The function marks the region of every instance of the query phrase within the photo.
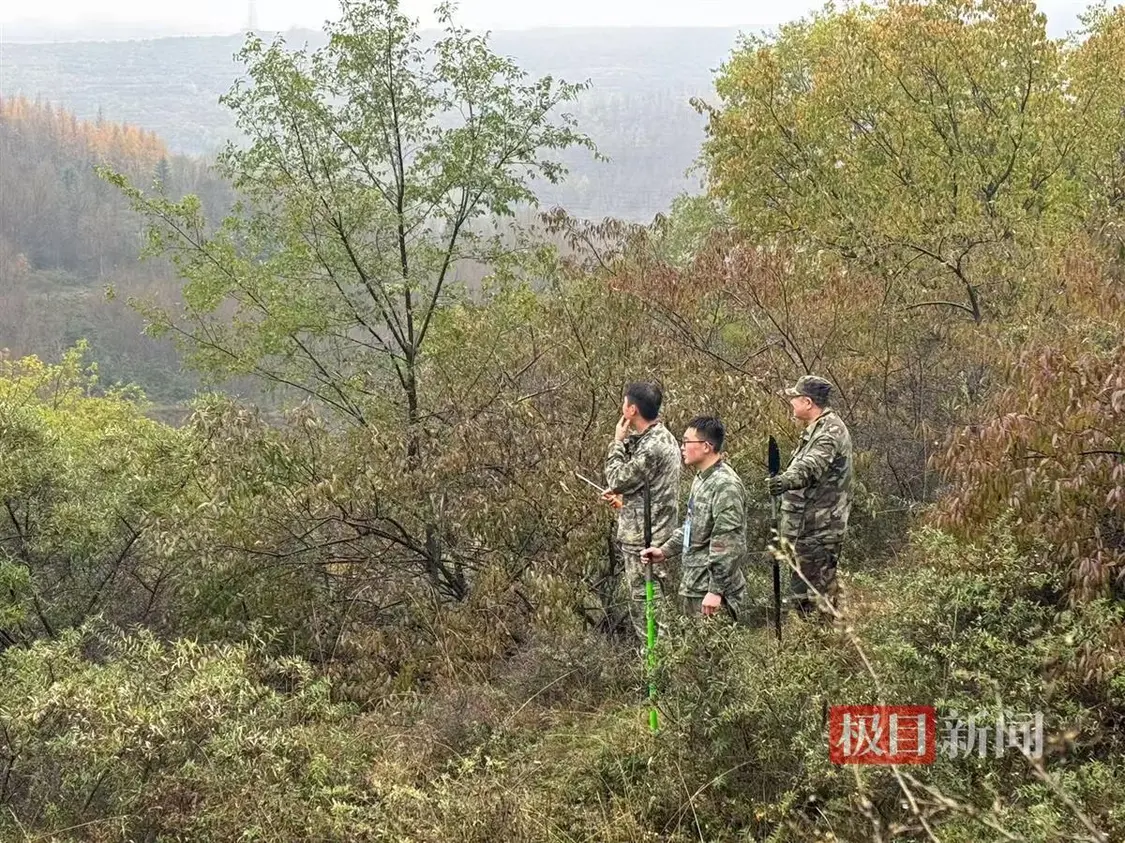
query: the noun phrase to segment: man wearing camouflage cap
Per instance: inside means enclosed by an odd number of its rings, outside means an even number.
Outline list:
[[[780,539],[790,542],[803,578],[794,571],[791,578],[792,600],[801,615],[808,615],[815,607],[815,594],[811,593],[804,578],[834,605],[836,596],[836,575],[837,561],[847,526],[853,477],[853,452],[850,434],[844,422],[830,407],[831,384],[820,376],[806,375],[782,393],[790,402],[794,418],[806,425],[786,470],[766,481],[771,495],[781,495],[779,525]]]

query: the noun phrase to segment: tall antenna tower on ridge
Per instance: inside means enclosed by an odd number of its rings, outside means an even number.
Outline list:
[[[248,0],[247,31],[257,31],[258,27],[257,6],[256,0]]]

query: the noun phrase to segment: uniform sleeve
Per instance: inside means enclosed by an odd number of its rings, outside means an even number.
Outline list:
[[[651,474],[651,454],[646,442],[642,440],[630,458],[623,443],[616,441],[610,444],[605,463],[605,476],[609,489],[615,493],[629,494],[640,490]]]
[[[709,578],[708,591],[720,595],[726,595],[737,574],[745,549],[745,512],[743,496],[739,486],[731,484],[719,491],[712,503],[712,526],[709,551]]]
[[[789,489],[799,489],[813,484],[823,475],[838,452],[838,441],[831,429],[826,425],[820,427],[814,434],[807,451],[780,475]]]
[[[682,554],[682,548],[684,536],[684,528],[681,526],[676,528],[670,538],[661,545],[659,549],[665,554],[665,559],[673,561],[678,560]]]

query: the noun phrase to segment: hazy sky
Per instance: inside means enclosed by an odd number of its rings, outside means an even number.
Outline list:
[[[514,29],[538,26],[677,25],[719,26],[753,24],[771,25],[798,17],[823,4],[806,0],[636,0],[567,0],[558,3],[545,0],[460,0],[458,20],[473,28]],[[246,26],[249,0],[74,0],[3,0],[0,4],[0,22],[28,20],[71,25],[82,22],[110,22],[172,26],[187,32],[231,33]],[[259,26],[264,29],[286,29],[295,25],[318,29],[326,18],[336,15],[338,0],[256,0]],[[1039,5],[1048,13],[1053,29],[1073,27],[1075,14],[1088,4],[1079,0],[1047,0]],[[426,23],[432,22],[433,0],[402,0],[404,10]]]

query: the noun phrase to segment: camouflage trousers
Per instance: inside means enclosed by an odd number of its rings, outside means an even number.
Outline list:
[[[646,587],[646,570],[649,566],[641,562],[642,546],[619,543],[618,549],[624,563],[623,589],[627,594],[628,612],[635,634],[641,642],[647,642]],[[652,564],[654,587],[654,612],[658,628],[658,634],[663,636],[667,631],[665,614],[668,610],[668,597],[670,578],[667,562]]]
[[[792,571],[791,576],[791,598],[793,606],[803,615],[808,615],[817,609],[817,598],[815,592],[823,594],[834,608],[837,604],[837,564],[840,548],[840,540],[825,540],[814,537],[800,537],[793,544],[797,563],[803,577]]]

